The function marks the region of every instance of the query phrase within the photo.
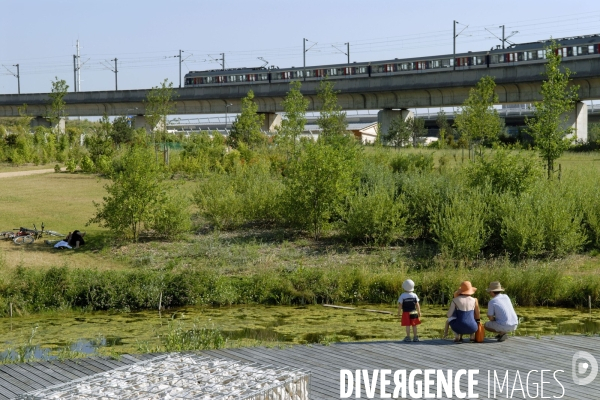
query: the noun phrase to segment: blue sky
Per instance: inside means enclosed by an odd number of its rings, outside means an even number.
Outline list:
[[[220,68],[215,60],[225,51],[226,67],[260,66],[260,56],[273,65],[282,67],[302,65],[302,39],[308,38],[307,65],[346,62],[344,43],[350,42],[351,61],[365,61],[452,53],[452,20],[459,20],[459,31],[468,26],[457,40],[457,51],[484,50],[500,43],[485,27],[500,37],[499,25],[505,24],[507,33],[520,31],[510,39],[520,42],[585,34],[600,33],[600,5],[593,1],[458,1],[405,1],[351,0],[341,1],[233,0],[229,1],[157,0],[0,0],[0,94],[17,93],[14,64],[20,64],[21,93],[47,92],[55,75],[73,87],[73,58],[77,38],[81,45],[81,90],[114,90],[113,58],[119,58],[119,89],[133,89],[154,87],[166,78],[178,85],[178,51],[184,50],[182,71]]]

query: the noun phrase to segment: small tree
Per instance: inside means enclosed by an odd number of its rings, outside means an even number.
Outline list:
[[[494,78],[490,76],[484,76],[477,84],[476,88],[470,90],[469,96],[462,106],[455,119],[455,123],[462,139],[464,137],[469,144],[473,141],[490,140],[496,140],[503,128],[503,123],[496,109],[493,108],[494,104],[498,103],[498,97],[495,93],[495,85]]]
[[[309,230],[317,240],[323,231],[327,229],[333,216],[340,213],[345,197],[349,195],[354,184],[354,172],[356,168],[338,149],[321,141],[314,142],[308,141],[305,146],[297,161],[291,166],[289,174],[284,182],[286,187],[284,196],[285,212],[288,220],[299,227]]]
[[[264,115],[258,113],[258,105],[254,101],[254,94],[252,90],[249,90],[246,97],[242,99],[242,107],[241,114],[237,116],[232,125],[229,137],[229,144],[234,148],[238,148],[240,143],[244,143],[250,147],[253,147],[265,142],[265,136],[261,130],[264,122]]]
[[[173,83],[166,79],[157,87],[153,87],[148,93],[145,102],[145,115],[146,121],[151,131],[153,136],[156,158],[158,158],[158,143],[164,143],[163,151],[166,151],[167,117],[174,112],[176,104],[174,100],[175,94],[173,87]]]
[[[535,107],[533,119],[526,119],[526,123],[541,157],[545,160],[549,180],[554,168],[554,162],[569,146],[572,140],[567,137],[574,130],[566,125],[568,118],[567,112],[573,109],[574,103],[578,98],[577,93],[579,86],[569,86],[571,71],[566,67],[562,73],[560,65],[561,59],[558,45],[554,40],[546,52],[547,59],[545,71],[546,79],[542,84],[541,89],[542,101],[533,103]]]
[[[118,146],[122,144],[129,144],[133,142],[135,137],[135,133],[130,121],[128,117],[124,116],[119,116],[114,119],[112,123],[112,127],[110,135],[114,144]]]
[[[439,129],[439,135],[438,148],[443,149],[446,144],[446,135],[451,133],[450,126],[448,119],[444,110],[439,110],[436,120],[436,123]]]
[[[421,118],[414,118],[414,117],[410,119],[410,136],[413,143],[413,147],[417,146],[419,138],[424,136],[427,132],[425,128],[425,120]]]
[[[52,125],[58,126],[61,119],[67,116],[65,112],[66,103],[63,98],[66,96],[69,86],[67,85],[65,80],[59,80],[58,77],[55,77],[55,81],[52,81],[52,87],[51,92],[49,95],[51,101],[50,106],[50,110],[47,111],[46,118],[50,121]]]
[[[280,142],[292,156],[294,159],[296,156],[296,146],[299,136],[303,133],[306,122],[306,118],[305,114],[308,106],[308,100],[304,98],[300,90],[302,84],[298,81],[290,83],[290,90],[283,102],[283,106],[285,113],[280,126],[277,129],[277,133],[280,138]]]
[[[111,179],[112,183],[104,186],[108,194],[104,197],[102,205],[94,202],[96,209],[96,214],[89,222],[108,228],[115,234],[127,239],[138,240],[141,232],[151,228],[158,235],[168,237],[185,231],[189,225],[189,214],[186,218],[186,209],[187,205],[180,196],[172,196],[173,191],[165,182],[163,173],[157,163],[147,161],[153,156],[149,148],[138,146],[130,147],[122,160],[122,170],[112,173]]]
[[[338,104],[337,99],[337,93],[333,89],[334,84],[327,80],[322,80],[318,90],[318,96],[322,104],[319,118],[317,119],[317,123],[321,130],[321,136],[328,142],[335,141],[335,139],[344,136],[347,131],[347,127],[346,114]]]
[[[384,139],[386,143],[395,147],[396,148],[401,147],[409,143],[411,135],[411,126],[410,122],[406,120],[404,116],[400,114],[391,121],[387,132]]]

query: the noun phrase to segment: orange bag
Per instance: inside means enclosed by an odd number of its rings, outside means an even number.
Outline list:
[[[478,325],[478,329],[475,334],[475,342],[478,343],[484,343],[485,331],[483,324],[479,323]]]

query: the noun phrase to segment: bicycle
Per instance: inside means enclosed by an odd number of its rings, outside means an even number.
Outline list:
[[[15,228],[16,232],[17,233],[11,232],[13,236],[5,235],[5,237],[12,239],[14,243],[18,245],[25,244],[30,244],[34,243],[37,239],[41,238],[45,234],[60,237],[64,237],[64,235],[60,233],[53,231],[48,230],[44,230],[45,227],[42,221],[41,230],[40,232],[33,223],[34,229],[24,228],[26,227]],[[7,232],[1,232],[4,233],[9,233]]]

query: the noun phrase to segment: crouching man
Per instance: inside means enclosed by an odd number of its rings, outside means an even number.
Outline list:
[[[488,289],[486,290],[492,298],[488,304],[488,309],[487,313],[489,321],[484,324],[485,330],[497,333],[496,337],[500,343],[506,340],[508,336],[507,334],[516,330],[518,323],[518,318],[515,312],[509,297],[502,293],[504,290],[499,282],[491,282]]]

